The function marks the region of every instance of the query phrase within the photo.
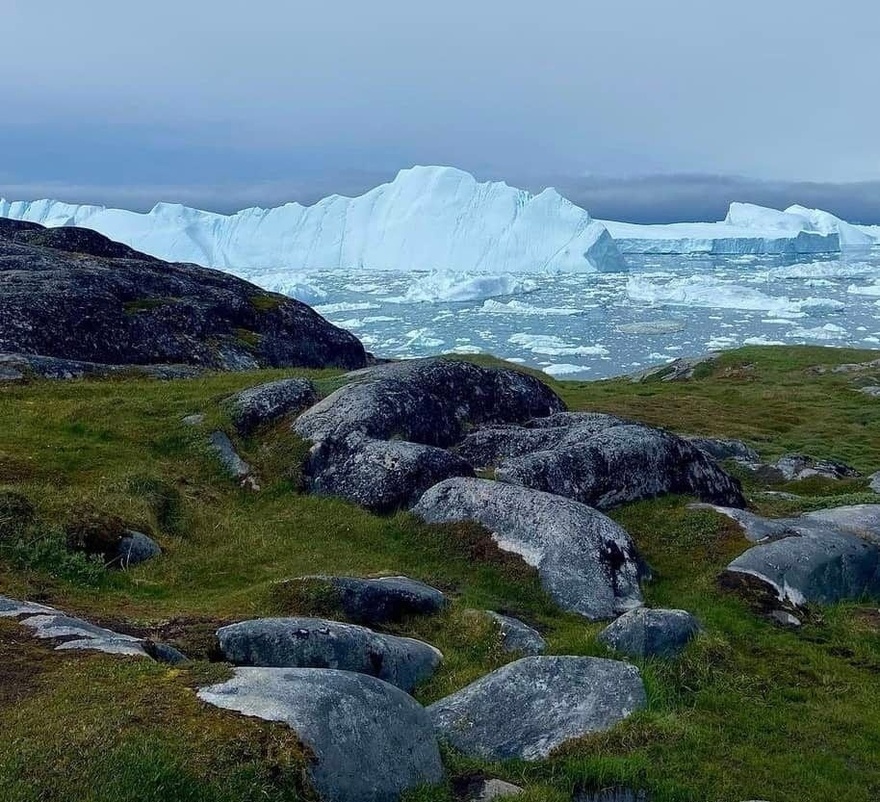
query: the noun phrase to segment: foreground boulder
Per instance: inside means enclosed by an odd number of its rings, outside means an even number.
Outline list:
[[[483,479],[450,479],[429,489],[413,509],[413,513],[430,523],[473,521],[487,528],[500,548],[518,554],[537,570],[542,586],[561,607],[593,619],[612,618],[643,603],[638,581],[649,573],[626,531],[606,516],[582,504],[545,493]]]
[[[683,610],[655,609],[641,608],[629,612],[614,621],[599,634],[598,640],[619,653],[634,657],[648,658],[653,657],[671,658],[677,656],[700,631],[699,623],[691,614]]]
[[[431,676],[442,661],[442,654],[431,645],[414,639],[380,634],[360,626],[312,618],[270,618],[242,622],[221,628],[217,633],[219,648],[225,659],[236,665],[272,667],[332,668],[375,676],[407,691]]]
[[[259,428],[272,424],[288,415],[299,412],[313,404],[317,398],[317,392],[312,382],[306,379],[293,377],[266,383],[243,390],[227,401],[231,419],[239,434],[249,435]]]
[[[312,756],[308,768],[310,780],[321,799],[327,802],[396,802],[404,791],[420,786],[438,784],[443,778],[443,770],[436,738],[425,710],[404,692],[377,679],[359,674],[333,670],[267,668],[237,668],[233,680],[199,690],[199,698],[212,705],[267,720],[283,722],[292,728]]]
[[[410,361],[378,366],[365,371],[300,416],[294,424],[295,431],[305,438],[318,443],[329,438],[342,439],[354,432],[379,440],[401,440],[446,448],[460,441],[468,429],[475,425],[501,423],[518,423],[564,410],[564,403],[549,387],[534,377],[514,370],[484,367],[465,361],[444,358]]]
[[[469,464],[459,457],[441,448],[402,440],[383,441],[352,433],[341,439],[330,438],[312,447],[304,472],[312,493],[343,498],[376,513],[383,513],[410,506],[431,486],[447,478],[457,476],[473,476],[473,470]]]
[[[556,447],[506,460],[496,470],[496,479],[567,497],[599,509],[608,509],[624,503],[671,493],[693,494],[704,501],[734,507],[744,507],[745,502],[740,485],[704,453],[686,440],[671,433],[641,425],[618,425],[580,435],[576,429]]]
[[[358,368],[368,363],[363,347],[354,336],[330,324],[309,307],[285,296],[269,293],[232,275],[192,265],[171,264],[143,255],[91,231],[73,228],[41,229],[5,225],[0,232],[0,352],[32,355],[108,365],[146,365],[160,363],[178,363],[217,369],[241,369],[296,366]]]
[[[554,749],[569,740],[609,729],[645,705],[646,695],[638,669],[634,666],[616,661],[585,657],[526,657],[499,669],[460,691],[429,706],[428,711],[440,736],[465,754],[491,761],[512,759],[535,760],[547,757]]]
[[[750,535],[764,534],[762,540],[730,563],[721,577],[722,584],[756,594],[772,603],[782,602],[797,607],[809,603],[827,604],[864,598],[880,599],[880,505],[861,505],[819,511],[794,518],[767,520],[753,514],[739,522]]]
[[[372,626],[395,622],[414,615],[433,615],[442,611],[449,602],[441,591],[422,582],[403,576],[393,576],[373,578],[321,576],[305,576],[279,583],[278,592],[280,596],[312,600],[320,607],[339,611],[350,621],[357,624]]]

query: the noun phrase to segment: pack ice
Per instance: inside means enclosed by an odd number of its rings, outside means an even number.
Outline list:
[[[415,167],[401,171],[394,180],[355,198],[331,196],[309,207],[294,202],[272,209],[250,208],[228,216],[161,202],[146,214],[97,206],[71,205],[55,201],[14,202],[0,201],[0,215],[50,226],[76,225],[92,229],[139,250],[167,260],[189,262],[230,270],[260,283],[261,272],[325,270],[350,269],[385,270],[438,270],[465,273],[594,271],[618,271],[626,267],[606,228],[551,188],[535,195],[500,182],[479,183],[468,173],[450,167]]]

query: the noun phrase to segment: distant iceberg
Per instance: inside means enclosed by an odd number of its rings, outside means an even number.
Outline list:
[[[795,205],[783,211],[746,203],[732,203],[724,220],[716,223],[677,223],[661,225],[643,225],[603,221],[622,253],[658,254],[701,253],[724,255],[749,254],[772,254],[789,255],[837,253],[843,249],[871,247],[876,241],[870,228],[851,225],[827,212]]]
[[[229,216],[161,203],[145,214],[94,206],[78,206],[47,200],[28,202],[0,202],[0,216],[36,222],[49,226],[75,225],[90,228],[156,257],[225,269],[260,283],[263,273],[280,287],[279,268],[296,275],[306,271],[350,269],[447,271],[496,275],[512,272],[621,271],[626,265],[605,227],[551,188],[535,195],[500,182],[478,183],[472,175],[450,167],[416,167],[401,171],[394,180],[355,198],[331,196],[309,207],[294,203],[271,209],[250,208]]]

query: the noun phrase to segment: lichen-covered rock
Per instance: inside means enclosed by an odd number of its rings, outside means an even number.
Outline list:
[[[266,383],[243,390],[228,400],[232,422],[241,435],[251,435],[256,429],[271,424],[288,415],[299,412],[313,404],[317,398],[316,390],[311,381],[301,378],[287,378]]]
[[[757,451],[739,439],[721,438],[713,438],[701,436],[690,436],[686,439],[710,457],[716,460],[733,460],[751,462],[757,462],[761,459]]]
[[[564,496],[600,509],[608,509],[623,503],[670,493],[694,494],[704,501],[732,507],[745,507],[745,501],[739,483],[696,447],[682,438],[665,431],[641,425],[618,425],[581,437],[575,436],[557,447],[506,460],[496,470],[496,479]]]
[[[781,458],[770,467],[779,472],[783,481],[795,481],[817,476],[830,479],[836,479],[855,478],[860,476],[859,472],[842,462],[831,460],[818,460],[804,454],[790,454]]]
[[[550,494],[488,480],[463,478],[444,481],[429,489],[413,509],[413,513],[430,523],[475,521],[489,530],[500,548],[516,553],[537,569],[541,584],[561,607],[593,619],[611,618],[640,605],[642,601],[639,580],[649,574],[628,534],[617,524],[601,513],[582,504]]]
[[[448,603],[446,596],[439,590],[419,581],[403,576],[392,576],[372,578],[337,576],[307,576],[284,581],[279,586],[279,595],[318,596],[321,606],[338,610],[350,621],[357,624],[372,626],[395,622],[412,615],[433,615],[439,613]]]
[[[313,756],[308,768],[311,783],[324,802],[396,802],[404,791],[425,785],[438,784],[443,778],[443,770],[436,738],[425,710],[404,692],[375,678],[344,671],[276,668],[237,668],[233,680],[199,690],[199,698],[212,705],[267,720],[282,722],[291,727]]]
[[[302,414],[293,426],[302,437],[317,442],[331,438],[340,440],[355,432],[379,440],[401,440],[446,448],[460,441],[469,428],[483,424],[518,423],[564,410],[564,403],[550,388],[534,377],[514,370],[484,367],[465,361],[443,358],[411,361],[378,366],[361,372],[347,384]]]
[[[311,492],[315,494],[341,497],[377,513],[389,512],[412,505],[430,486],[450,477],[474,475],[471,466],[461,458],[441,448],[402,440],[381,441],[353,433],[340,440],[335,438],[322,441],[313,446],[306,465],[305,474]]]
[[[284,296],[270,293],[229,274],[191,265],[171,264],[143,255],[90,231],[73,228],[15,230],[5,227],[0,233],[0,352],[118,366],[179,363],[217,369],[240,369],[289,366],[358,368],[368,364],[364,348],[354,336],[331,325],[306,305]]]
[[[671,658],[677,656],[700,631],[699,624],[693,615],[683,610],[640,608],[625,614],[613,622],[599,634],[598,640],[617,652],[634,657],[660,657]]]
[[[465,754],[491,761],[512,759],[535,760],[547,757],[553,749],[572,739],[609,729],[645,705],[646,695],[638,669],[630,664],[598,658],[562,657],[526,657],[502,667],[458,692],[431,705],[428,711],[440,736]]]
[[[134,531],[128,531],[122,538],[118,546],[116,555],[109,565],[126,569],[155,558],[162,555],[161,547],[150,537],[142,533]]]
[[[547,647],[547,643],[537,630],[516,618],[491,611],[486,611],[498,628],[500,634],[502,648],[506,651],[530,656],[543,653]]]
[[[217,636],[220,651],[228,661],[236,665],[270,667],[331,668],[375,676],[407,691],[431,676],[442,661],[442,654],[431,645],[414,639],[381,634],[360,626],[312,618],[268,618],[242,622],[218,629]]]

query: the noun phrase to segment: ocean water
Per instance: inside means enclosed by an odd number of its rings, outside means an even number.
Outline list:
[[[880,348],[880,248],[841,256],[795,260],[756,256],[627,256],[628,272],[596,273],[469,275],[416,271],[410,274],[342,271],[309,273],[296,293],[331,321],[357,334],[369,350],[381,357],[404,358],[450,353],[489,353],[566,378],[599,378],[633,371],[680,357],[752,344],[811,344]]]

